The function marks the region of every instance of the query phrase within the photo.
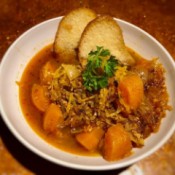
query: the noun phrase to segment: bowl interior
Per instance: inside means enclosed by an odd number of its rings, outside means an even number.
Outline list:
[[[159,132],[150,136],[145,142],[145,146],[140,149],[134,149],[131,156],[116,162],[108,162],[99,157],[93,157],[79,156],[61,151],[49,144],[37,135],[31,128],[23,116],[19,103],[18,92],[18,86],[16,82],[20,80],[21,75],[30,59],[45,46],[53,42],[58,25],[60,21],[61,17],[58,17],[39,24],[26,32],[13,43],[6,53],[1,63],[0,72],[0,103],[1,115],[9,128],[22,143],[37,154],[46,159],[58,164],[78,169],[95,170],[106,170],[119,168],[127,166],[151,154],[164,144],[174,131],[175,125],[175,119],[174,115],[175,111],[175,98],[175,83],[174,85],[175,69],[174,62],[172,58],[164,48],[153,38],[145,32],[131,24],[118,19],[115,19],[122,29],[126,45],[134,50],[145,58],[150,59],[157,56],[166,69],[166,82],[170,98],[170,105],[173,106],[173,111],[167,112],[167,116],[162,121]]]

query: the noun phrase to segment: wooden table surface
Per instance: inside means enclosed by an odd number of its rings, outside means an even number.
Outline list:
[[[130,22],[138,26],[148,32],[163,44],[173,57],[175,59],[175,0],[122,0],[124,1],[116,0],[27,0],[0,0],[0,61],[8,48],[16,38],[28,29],[37,24],[48,19],[64,15],[72,9],[80,7],[88,7],[100,14],[107,14]],[[83,174],[85,175],[90,173],[104,175],[116,175],[126,169],[98,172],[78,171],[59,166],[49,162],[37,156],[22,145],[13,135],[6,126],[1,117],[0,118],[0,175],[28,175],[39,174],[43,175],[58,174],[66,175],[67,174],[72,175],[76,174],[77,175]],[[175,175],[175,132],[173,135],[163,147],[149,157],[137,163],[136,166],[140,167],[145,175],[159,174],[160,175]],[[133,171],[133,166],[125,168]]]

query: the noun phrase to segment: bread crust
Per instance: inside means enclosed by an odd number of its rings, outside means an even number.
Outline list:
[[[66,63],[68,63],[72,62],[76,59],[77,55],[76,49],[78,48],[78,47],[82,32],[84,31],[84,29],[88,23],[92,20],[96,18],[96,14],[93,10],[86,8],[80,8],[73,10],[63,17],[59,25],[57,30],[53,47],[53,49],[54,51],[60,60]]]
[[[90,22],[86,27],[82,34],[79,45],[78,54],[79,60],[84,68],[85,64],[86,65],[88,54],[91,50],[96,50],[96,46],[102,46],[106,49],[109,49],[110,53],[114,56],[124,64],[129,65],[127,64],[132,64],[134,63],[134,59],[132,57],[129,53],[125,45],[123,37],[122,31],[117,23],[112,17],[105,15],[103,16],[99,16]]]

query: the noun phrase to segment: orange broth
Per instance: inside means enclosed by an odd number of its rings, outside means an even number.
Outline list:
[[[74,154],[83,155],[94,156],[101,155],[100,151],[89,151],[87,150],[83,147],[76,141],[75,136],[72,135],[69,129],[63,128],[65,129],[61,129],[61,133],[59,130],[53,133],[49,133],[44,130],[43,127],[43,117],[44,117],[43,113],[38,110],[34,105],[32,101],[31,94],[31,92],[33,84],[40,84],[40,71],[44,64],[49,61],[52,60],[56,59],[53,54],[52,47],[54,46],[51,44],[45,47],[34,56],[26,67],[23,73],[21,80],[19,84],[19,93],[20,103],[24,116],[31,127],[35,132],[47,142],[56,147],[67,152],[74,153]],[[164,98],[165,104],[162,106],[160,106],[162,110],[158,119],[158,121],[152,124],[153,130],[147,130],[147,128],[145,128],[145,138],[148,137],[151,132],[157,132],[160,124],[161,118],[165,117],[165,110],[169,109],[167,105],[168,99],[168,97],[165,86],[162,90],[163,94],[157,96],[160,103]],[[136,61],[142,60],[142,57],[134,51],[132,49],[128,48],[128,50],[132,56]],[[144,118],[148,118],[147,114]],[[146,119],[152,121],[152,118],[148,119]],[[153,94],[155,93],[153,87]],[[158,106],[154,106],[155,108]]]
[[[45,47],[40,51],[33,57],[25,69],[22,76],[21,80],[19,84],[19,93],[20,103],[22,110],[23,113],[27,121],[34,131],[47,142],[56,147],[67,152],[68,152],[81,155],[89,155],[93,156],[98,155],[100,154],[96,152],[90,152],[86,150],[81,146],[79,145],[71,134],[65,128],[61,135],[58,131],[56,134],[48,133],[42,128],[42,125],[43,113],[38,110],[33,104],[31,98],[31,93],[32,85],[35,83],[39,83],[40,79],[39,77],[40,73],[40,70],[45,63],[50,60],[54,59],[54,57],[52,51],[52,44]]]

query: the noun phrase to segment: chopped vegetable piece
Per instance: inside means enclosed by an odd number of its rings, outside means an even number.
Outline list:
[[[32,101],[36,108],[41,111],[44,112],[46,111],[50,103],[50,101],[48,97],[46,95],[46,91],[45,87],[37,84],[34,84],[32,87],[32,94],[31,92]]]
[[[53,74],[56,70],[58,66],[58,64],[55,60],[51,60],[47,62],[46,62],[42,68],[40,72],[40,79],[42,84],[50,84],[53,78]]]
[[[120,97],[120,102],[124,104],[127,108],[134,110],[139,106],[143,98],[144,94],[144,88],[142,79],[137,75],[135,74],[129,74],[124,77],[123,78],[119,83],[118,88],[119,92],[121,99]]]
[[[118,83],[127,73],[127,66],[119,66],[118,65],[117,70],[115,73],[115,79]]]
[[[124,157],[129,154],[132,148],[132,144],[128,133],[127,132],[121,124],[117,124],[115,125],[114,125],[109,128],[108,129],[105,135],[104,142],[103,152],[103,156],[106,160],[111,161],[119,160],[120,159]]]
[[[100,128],[95,128],[90,132],[83,132],[76,135],[76,140],[85,148],[90,151],[92,151],[96,150],[101,139],[104,134],[104,131]]]
[[[80,69],[78,69],[76,65],[70,64],[62,64],[62,66],[65,70],[68,77],[70,81],[76,78],[81,75],[81,73]]]
[[[45,113],[43,122],[43,126],[44,130],[48,132],[52,132],[56,131],[58,125],[62,123],[64,118],[63,117],[62,111],[61,110],[59,106],[53,103],[51,103],[49,107]]]

